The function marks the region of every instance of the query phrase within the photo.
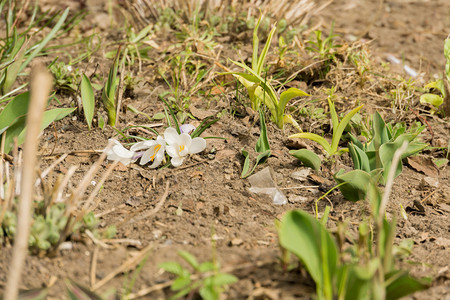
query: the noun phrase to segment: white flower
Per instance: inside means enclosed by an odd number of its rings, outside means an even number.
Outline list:
[[[184,124],[179,127],[181,133],[185,133],[189,134],[197,128],[191,124]]]
[[[135,152],[128,150],[122,146],[122,144],[118,141],[114,139],[109,139],[109,141],[114,143],[114,145],[110,148],[105,149],[104,151],[107,155],[107,159],[116,161],[117,160],[123,164],[123,165],[127,165],[131,162],[135,161],[134,156]]]
[[[159,166],[164,159],[164,155],[166,143],[162,136],[158,136],[156,140],[150,140],[139,142],[133,145],[130,150],[132,151],[136,151],[144,149],[148,149],[143,154],[140,161],[140,165],[144,165],[150,161],[153,162],[150,168],[155,168]]]
[[[186,133],[178,134],[174,128],[169,127],[165,130],[164,134],[164,138],[168,145],[166,148],[168,155],[172,158],[171,162],[174,167],[180,166],[183,162],[187,155],[192,154],[198,153],[202,151],[206,148],[206,142],[203,138],[197,137],[192,139],[190,135]]]

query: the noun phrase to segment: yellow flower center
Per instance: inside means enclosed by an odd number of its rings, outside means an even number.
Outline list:
[[[155,146],[153,155],[151,156],[150,160],[152,161],[154,160],[156,155],[160,149],[161,147],[161,145],[159,144]]]
[[[180,147],[180,152],[184,150],[185,146],[183,145],[178,146]]]

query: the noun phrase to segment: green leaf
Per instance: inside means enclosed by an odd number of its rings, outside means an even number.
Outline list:
[[[439,106],[443,104],[444,100],[441,96],[433,94],[425,94],[420,96],[420,103],[423,104],[430,104],[434,106],[435,108],[439,108]]]
[[[255,164],[251,170],[249,170],[250,168],[250,160],[248,151],[247,151],[243,149],[241,151],[243,155],[245,158],[243,169],[241,174],[241,178],[243,179],[251,175],[259,164],[264,163],[268,158],[271,154],[270,150],[265,151],[261,153],[256,157],[256,161]]]
[[[30,99],[29,96],[29,91],[18,95],[13,98],[4,108],[0,113],[0,134],[2,133],[18,120],[19,118],[24,116],[27,112]]]
[[[34,49],[32,53],[28,55],[27,59],[26,60],[21,66],[19,69],[18,73],[20,73],[41,51],[45,46],[55,35],[60,29],[64,23],[67,17],[69,12],[69,8],[67,8],[63,13],[56,24],[54,26],[47,36],[39,43],[33,47]]]
[[[301,149],[299,150],[291,150],[290,149],[289,154],[293,156],[299,160],[306,166],[311,168],[315,170],[320,170],[321,162],[321,161],[318,155],[311,151],[306,149]]]
[[[174,262],[164,262],[160,264],[159,263],[158,267],[161,268],[166,271],[174,274],[180,276],[183,274],[183,270],[184,270],[180,263]]]
[[[299,133],[289,136],[289,138],[304,138],[315,141],[316,142],[320,144],[330,157],[333,153],[332,152],[331,145],[322,137],[316,134],[312,133]]]
[[[165,118],[165,114],[163,112],[159,112],[155,114],[154,114],[152,118],[154,120],[161,120]]]
[[[371,175],[365,171],[359,170],[353,170],[346,173],[345,174],[343,169],[342,169],[334,175],[335,180],[338,184],[345,183],[338,188],[346,199],[354,202],[365,199],[370,181],[371,181]]]
[[[15,35],[14,43],[14,47],[11,53],[10,52],[10,56],[14,57],[14,62],[11,63],[6,69],[3,80],[1,83],[2,93],[3,95],[9,92],[11,88],[15,82],[23,61],[24,56],[26,52],[26,41],[25,37],[17,39]]]
[[[213,283],[216,286],[223,286],[228,285],[234,283],[238,281],[238,278],[230,274],[224,273],[218,273],[212,277]]]
[[[330,113],[332,121],[332,125],[333,131],[336,130],[337,130],[339,123],[339,119],[336,111],[335,108],[334,102],[329,98],[328,97],[328,102],[330,110]]]
[[[323,294],[325,287],[331,288],[337,271],[337,267],[338,249],[334,240],[331,235],[322,224],[306,212],[298,210],[290,211],[283,217],[280,228],[279,237],[281,246],[294,254],[300,259],[315,282],[318,294]]]
[[[14,138],[17,137],[19,146],[23,143],[25,139],[25,134],[26,116],[22,116],[18,118],[12,126],[10,126],[6,132],[5,143],[5,153],[9,153],[12,148]],[[61,119],[73,112],[77,108],[58,108],[50,110],[44,112],[43,118],[41,126],[41,130],[42,130],[49,126],[53,122]]]
[[[428,83],[424,88],[429,89],[435,89],[439,91],[444,98],[446,95],[444,84],[444,81],[441,79],[438,80],[433,82]]]
[[[176,278],[173,282],[171,286],[171,290],[176,291],[180,290],[190,285],[191,281],[189,274],[188,276],[184,276]]]
[[[250,163],[250,161],[249,152],[243,149],[241,149],[241,152],[244,157],[245,158],[243,167],[240,178],[244,178],[248,177],[251,173],[250,174],[246,174],[249,173]]]
[[[256,143],[255,147],[255,151],[260,153],[265,151],[270,150],[270,146],[267,135],[267,131],[264,112],[260,108],[259,112],[260,120],[260,135]]]
[[[204,285],[204,286],[200,288],[199,293],[202,299],[205,300],[219,300],[220,295],[219,294],[219,293],[213,285]]]
[[[355,114],[364,106],[362,105],[349,112],[343,119],[342,119],[337,128],[333,128],[333,134],[331,147],[332,153],[333,155],[338,149],[338,145],[342,135],[347,125]]]
[[[274,24],[274,25],[268,36],[267,40],[263,49],[258,59],[258,63],[256,72],[259,76],[261,74],[268,51],[270,47],[271,42],[274,34],[276,30],[276,24]]]
[[[178,253],[179,256],[181,257],[190,265],[195,269],[197,270],[199,266],[199,264],[197,260],[193,255],[186,251],[180,250]]]
[[[412,277],[406,272],[396,270],[389,273],[385,275],[385,281],[389,282],[390,279],[395,278],[386,288],[386,299],[398,299],[417,291],[424,290],[430,287],[429,283],[422,282]]]
[[[310,95],[303,91],[299,89],[295,88],[289,88],[289,89],[281,93],[279,101],[277,108],[277,118],[278,122],[283,122],[283,118],[284,112],[288,102],[295,97],[304,96],[310,96]],[[277,124],[279,128],[283,128],[283,124],[281,124],[281,127]]]
[[[204,262],[199,265],[198,270],[200,273],[204,273],[206,272],[215,270],[216,267],[214,263],[210,261],[206,261],[208,262]]]
[[[89,79],[85,74],[82,75],[81,88],[81,95],[83,107],[84,115],[90,131],[92,127],[92,120],[94,115],[95,103],[95,99],[93,89]]]

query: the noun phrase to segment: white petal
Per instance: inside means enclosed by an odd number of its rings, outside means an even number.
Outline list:
[[[132,158],[134,154],[134,152],[128,150],[121,145],[117,145],[113,147],[113,152],[118,156],[124,158]]]
[[[191,124],[184,124],[180,126],[180,129],[181,133],[185,133],[189,134],[197,128]]]
[[[176,150],[176,147],[178,146],[170,146],[170,145],[166,147],[166,151],[170,157],[179,157],[179,151]]]
[[[192,154],[198,153],[202,151],[206,148],[206,140],[200,137],[197,137],[193,139],[191,145],[189,149],[189,153]]]
[[[184,157],[175,157],[171,159],[171,163],[174,167],[178,167],[183,163],[184,159]]]
[[[136,151],[144,149],[148,149],[149,148],[157,143],[155,140],[148,140],[146,141],[142,141],[135,144],[129,149],[132,151]]]
[[[191,144],[192,139],[190,135],[186,133],[182,133],[179,137],[179,142],[178,142],[180,146],[183,145],[186,147],[184,148],[189,148]]]
[[[150,149],[146,151],[145,151],[141,158],[140,163],[140,165],[144,165],[150,161],[152,156],[154,152],[154,149]]]
[[[159,155],[159,153],[158,153],[155,158],[152,165],[150,165],[150,168],[155,168],[159,166],[163,160],[164,156],[165,155]]]
[[[170,127],[166,129],[164,133],[164,138],[167,143],[167,144],[172,145],[177,143],[179,139],[179,135],[175,128]]]

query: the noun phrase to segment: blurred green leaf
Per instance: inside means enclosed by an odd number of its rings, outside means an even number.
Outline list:
[[[291,150],[290,149],[289,154],[293,156],[299,160],[306,166],[311,168],[315,170],[320,170],[321,162],[321,161],[318,155],[311,151],[306,149],[300,149],[298,150]]]
[[[89,130],[91,130],[92,126],[92,120],[94,115],[95,103],[95,99],[93,89],[89,79],[85,74],[82,75],[81,88],[81,95],[84,114]]]

